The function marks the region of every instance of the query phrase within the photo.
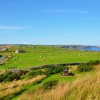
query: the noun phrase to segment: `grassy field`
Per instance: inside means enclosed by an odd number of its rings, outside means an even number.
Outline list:
[[[54,75],[50,77],[47,79],[46,78],[46,82],[49,78],[49,80],[52,80],[53,77],[53,80],[55,76],[60,82],[54,89],[53,87],[50,91],[46,91],[43,89],[40,88],[36,90],[38,91],[32,92],[34,91],[27,91],[21,95],[19,96],[18,100],[32,100],[30,99],[34,98],[34,100],[47,100],[48,97],[48,100],[100,100],[100,84],[99,86],[100,78],[100,65],[99,65],[95,67],[95,71],[94,72],[90,72],[79,74],[77,72],[76,77],[77,78],[72,81],[70,82],[67,82],[71,80],[68,79],[72,77],[66,77],[67,81],[64,82],[64,81],[61,80],[63,79],[60,80],[57,75]]]
[[[0,52],[0,55],[7,55],[12,54],[12,58],[9,59],[4,62],[6,63],[2,65],[1,64],[0,69],[18,68],[24,68],[38,66],[48,64],[57,64],[69,62],[87,62],[91,60],[100,60],[100,52],[87,51],[71,50],[64,49],[56,47],[46,46],[20,46],[22,47],[18,46],[14,46],[10,47],[8,52]],[[21,53],[15,54],[14,51],[18,48],[20,48],[26,51],[25,53]],[[17,58],[15,61],[14,59],[17,57]]]
[[[0,65],[0,72],[1,76],[0,83],[0,100],[32,100],[34,97],[34,100],[81,100],[100,100],[100,84],[99,86],[100,78],[100,61],[98,65],[94,65],[93,70],[92,70],[89,72],[78,72],[78,68],[77,65],[71,66],[63,66],[65,70],[65,67],[69,67],[69,70],[74,74],[76,75],[72,76],[61,76],[61,73],[64,73],[62,69],[61,68],[59,72],[56,71],[61,67],[62,68],[62,66],[57,67],[53,68],[53,66],[50,66],[54,69],[50,71],[56,73],[50,73],[49,75],[50,69],[50,67],[47,68],[37,69],[30,70],[25,73],[20,75],[20,71],[18,72],[14,72],[21,77],[17,80],[15,79],[11,81],[7,81],[7,76],[9,80],[11,76],[11,74],[7,74],[7,75],[4,79],[4,77],[1,73],[5,74],[8,73],[4,71],[5,69],[14,68],[19,68],[23,69],[24,68],[31,67],[48,64],[57,64],[69,62],[87,62],[91,60],[100,60],[100,53],[98,52],[89,51],[73,50],[64,49],[56,47],[46,46],[14,46],[9,48],[9,51],[5,52],[1,52],[0,55],[5,55],[7,56],[5,60],[3,65]],[[43,87],[46,82],[50,82],[56,80],[59,82],[54,86],[50,89],[52,90],[47,90]],[[20,48],[26,51],[25,53],[19,53],[17,54],[13,52],[18,48]],[[4,80],[3,82],[2,80],[2,76]],[[35,73],[37,70],[38,74]],[[9,55],[12,55],[12,57],[10,56],[9,58]],[[18,58],[15,60],[16,56]],[[42,70],[42,74],[40,74],[41,72]],[[15,75],[13,74],[12,74],[13,76]],[[55,72],[54,70],[55,68]]]
[[[75,76],[70,76],[62,77],[60,73],[54,74],[51,75],[47,77],[44,75],[38,75],[34,77],[29,78],[25,78],[20,80],[10,82],[6,82],[0,83],[0,99],[3,100],[33,100],[31,99],[38,100],[72,100],[99,100],[100,98],[100,84],[99,86],[100,78],[100,65],[96,65],[95,67],[94,65],[94,70],[93,70],[89,72],[78,73],[77,70],[77,66],[69,66],[70,70],[74,73],[75,73]],[[46,90],[43,88],[43,84],[49,81],[53,81],[51,80],[57,80],[60,82],[54,87],[50,89],[52,90]],[[41,82],[38,82],[39,81]]]
[[[16,81],[4,83],[0,83],[0,100],[1,100],[2,97],[2,100],[6,100],[5,99],[8,100],[12,100],[10,99],[8,98],[15,98],[15,94],[16,96],[20,94],[21,91],[22,93],[22,87],[28,86],[28,85],[33,83],[34,82],[38,80],[40,80],[45,77],[44,75],[40,75],[35,77],[34,77],[30,79],[27,79]],[[25,91],[23,88],[23,93]],[[6,98],[7,98],[8,99],[6,99]]]

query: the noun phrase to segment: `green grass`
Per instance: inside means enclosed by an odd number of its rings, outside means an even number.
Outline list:
[[[0,55],[7,55],[12,53],[13,57],[14,58],[9,59],[6,64],[0,66],[1,71],[3,69],[16,68],[14,67],[21,68],[31,67],[38,66],[48,64],[56,64],[70,62],[87,62],[91,60],[100,60],[100,53],[98,52],[88,51],[71,50],[64,49],[55,47],[45,46],[37,46],[37,48],[35,48],[31,46],[26,46],[20,47],[27,52],[23,53],[15,54],[13,51],[17,49],[18,47],[19,49],[19,46],[15,46],[11,48],[10,49],[8,52],[1,52]],[[34,84],[33,83],[28,85],[23,88],[28,89],[24,91],[31,90],[29,91],[33,90],[32,91],[36,89],[40,86],[42,86],[45,82],[53,80],[58,80],[60,82],[65,83],[72,82],[73,84],[74,80],[75,80],[80,77],[82,79],[87,73],[87,75],[90,74],[90,75],[96,73],[96,72],[92,71],[94,72],[89,72],[79,73],[75,70],[73,71],[72,72],[76,75],[74,76],[63,77],[59,74],[61,73],[51,75],[48,77],[47,77],[40,82],[42,83]],[[21,94],[17,95],[13,98],[11,99],[14,100],[18,100],[18,98],[20,95]],[[21,78],[26,78],[27,80],[27,75]],[[44,54],[47,56],[39,57],[43,55]],[[16,60],[13,59],[15,58],[18,57],[18,59]],[[98,54],[99,53],[99,56]]]
[[[10,48],[9,52],[6,52],[2,53],[1,51],[0,55],[1,55],[5,54],[3,55],[11,54],[12,52],[13,58],[11,59],[9,59],[7,63],[1,66],[0,65],[0,69],[5,69],[14,68],[18,67],[16,68],[22,68],[31,67],[43,65],[48,64],[57,64],[69,62],[87,62],[91,60],[100,60],[100,55],[97,54],[97,52],[89,51],[85,51],[73,50],[69,50],[55,47],[45,46],[37,46],[37,48],[34,48],[34,45],[33,47],[31,46],[26,46],[20,47],[24,50],[26,50],[26,52],[24,53],[15,54],[13,51],[17,49],[18,47],[19,49],[19,46],[15,46],[11,48]],[[41,57],[44,53],[46,56]],[[14,60],[14,58],[15,58],[18,57],[18,59]]]
[[[60,73],[56,74],[51,75],[43,80],[42,81],[41,83],[34,85],[29,87],[29,90],[34,90],[39,87],[42,86],[44,86],[42,85],[48,81],[54,80],[58,80],[60,82],[73,82],[76,78],[76,76],[74,76],[62,77]]]
[[[68,76],[64,77],[60,75],[62,74],[56,74],[52,75],[42,82],[43,83],[48,82],[46,81],[57,80],[63,82],[70,82],[74,80],[75,78],[75,76],[72,76],[68,77],[70,76],[66,77]]]
[[[30,93],[42,87],[44,83],[49,82],[47,81],[57,80],[60,82],[58,83],[64,84],[68,83],[68,84],[72,83],[71,84],[76,80],[80,78],[81,79],[82,79],[86,76],[93,75],[98,72],[94,70],[94,71],[80,73],[78,72],[76,67],[78,66],[69,66],[69,67],[72,72],[72,73],[76,74],[74,76],[70,76],[62,77],[61,75],[62,71],[61,73],[53,74],[40,80],[38,81],[40,82],[36,81],[30,84],[23,86],[22,87],[20,91],[14,95],[10,95],[4,98],[8,99],[7,100],[11,99],[12,100],[18,100],[19,97],[24,94],[24,93],[29,91]],[[27,78],[26,79],[29,77],[26,77],[27,75],[23,78]]]

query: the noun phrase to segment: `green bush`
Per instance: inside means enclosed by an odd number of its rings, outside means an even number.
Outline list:
[[[6,72],[8,73],[1,74],[0,77],[0,82],[9,82],[15,80],[19,80],[20,78],[20,76],[17,76],[19,75],[13,72]]]
[[[100,61],[98,60],[92,60],[87,63],[85,64],[80,64],[78,67],[78,71],[81,72],[87,72],[93,70],[94,67],[92,66],[100,64]]]
[[[33,70],[27,75],[32,76],[40,75],[44,74],[44,72],[40,70]]]
[[[56,67],[54,66],[50,66],[46,68],[46,71],[37,70],[33,70],[27,75],[31,76],[42,75],[43,74],[49,76],[49,75],[58,73],[63,71],[66,67],[64,66],[60,66]]]
[[[96,65],[100,64],[100,61],[98,60],[92,60],[87,63],[88,64],[92,65]]]
[[[58,80],[50,80],[52,81],[47,81],[47,82],[43,84],[43,88],[46,89],[52,89],[52,87],[56,86],[58,84]]]
[[[57,67],[52,66],[48,67],[46,72],[45,73],[48,77],[49,75],[59,73],[63,71],[66,67],[64,66],[59,66]]]
[[[16,73],[21,76],[22,76],[28,73],[29,72],[24,70],[20,70]]]
[[[19,80],[21,78],[18,76],[19,75],[15,73],[11,73],[10,76],[9,74],[5,80],[6,82],[15,80]]]
[[[0,77],[0,82],[5,82],[3,81],[7,78],[8,74],[4,73],[6,74],[1,74]]]
[[[78,71],[81,72],[88,72],[92,70],[93,70],[93,65],[89,64],[80,64],[78,67]]]

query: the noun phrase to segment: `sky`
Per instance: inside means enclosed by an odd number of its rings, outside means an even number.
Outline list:
[[[52,45],[95,45],[100,46],[100,0],[0,0],[0,44],[33,44]]]

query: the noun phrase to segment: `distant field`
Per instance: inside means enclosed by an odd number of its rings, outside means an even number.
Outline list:
[[[20,46],[22,47],[17,46],[13,46],[9,48],[9,51],[5,52],[0,52],[0,55],[7,55],[12,54],[13,56],[12,58],[7,61],[6,61],[4,65],[0,65],[0,69],[16,68],[24,68],[37,66],[41,65],[50,64],[57,64],[69,62],[87,62],[91,60],[100,60],[100,52],[87,51],[71,50],[64,49],[56,47],[46,46]],[[18,48],[20,48],[26,51],[25,53],[21,53],[15,54],[14,51]],[[17,58],[15,61],[14,59],[17,57]]]

